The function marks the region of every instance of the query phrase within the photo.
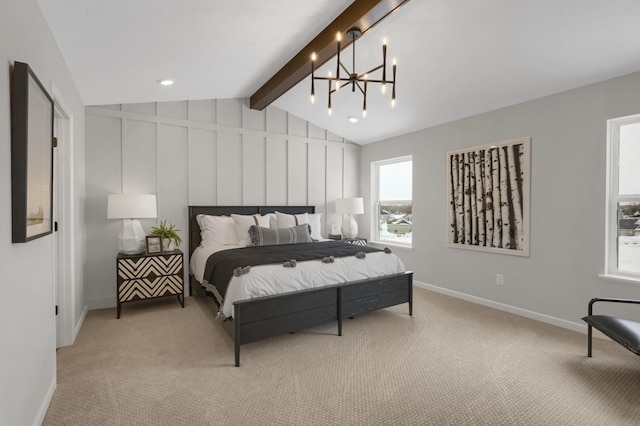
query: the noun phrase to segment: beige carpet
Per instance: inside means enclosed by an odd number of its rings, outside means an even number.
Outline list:
[[[414,317],[408,316],[406,304],[346,321],[342,338],[335,335],[335,323],[310,331],[277,337],[241,346],[241,368],[233,367],[233,342],[215,321],[211,300],[202,296],[187,297],[185,310],[172,298],[123,305],[121,320],[115,319],[115,309],[90,311],[74,345],[58,350],[58,385],[44,422],[45,425],[623,425],[640,424],[640,358],[611,341],[595,339],[593,359],[585,357],[587,336],[417,288],[415,290]]]

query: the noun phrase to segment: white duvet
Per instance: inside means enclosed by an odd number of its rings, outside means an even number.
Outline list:
[[[335,258],[334,263],[323,263],[319,260],[297,262],[296,268],[286,268],[279,264],[253,266],[249,273],[236,277],[232,277],[222,303],[222,312],[226,318],[233,317],[233,303],[236,301],[300,290],[320,287],[328,285],[398,273],[405,271],[405,267],[401,260],[395,255],[382,252],[366,253],[365,259],[358,259],[354,256]],[[237,246],[214,246],[210,247],[198,247],[191,256],[190,264],[192,273],[205,288],[218,296],[215,287],[203,279],[206,262],[209,256],[215,252],[236,247]]]

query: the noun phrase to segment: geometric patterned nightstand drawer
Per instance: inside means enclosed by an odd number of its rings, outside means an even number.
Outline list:
[[[119,254],[117,258],[117,317],[120,318],[121,303],[145,299],[176,295],[183,308],[184,305],[183,254],[179,249],[170,253],[149,255],[144,254],[134,255]]]
[[[120,302],[124,302],[141,299],[160,297],[168,295],[177,295],[182,293],[182,284],[181,280],[174,276],[159,276],[154,278],[144,278],[122,281],[118,286],[118,298]]]
[[[354,245],[363,246],[367,246],[367,239],[365,238],[356,237],[352,238],[343,238],[341,241]]]

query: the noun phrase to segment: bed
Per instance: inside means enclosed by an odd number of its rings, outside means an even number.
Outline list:
[[[220,323],[234,341],[236,366],[240,366],[240,345],[318,325],[333,321],[338,322],[338,335],[342,335],[343,317],[351,318],[364,313],[406,303],[408,304],[408,313],[412,316],[412,271],[330,284],[319,287],[289,291],[284,293],[234,301],[232,305],[232,315]],[[276,212],[293,215],[315,212],[315,206],[189,206],[189,250],[190,260],[201,241],[201,231],[196,218],[201,214],[213,216],[248,215],[263,215]],[[204,285],[192,273],[190,281],[191,285]]]

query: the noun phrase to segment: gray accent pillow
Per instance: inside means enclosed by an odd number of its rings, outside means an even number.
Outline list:
[[[252,246],[261,246],[287,244],[305,243],[314,242],[311,238],[308,224],[303,224],[301,225],[288,228],[273,229],[252,225],[249,229],[249,233]]]

